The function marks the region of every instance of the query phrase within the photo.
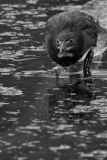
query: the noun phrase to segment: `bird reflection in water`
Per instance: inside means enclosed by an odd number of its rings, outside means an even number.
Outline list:
[[[56,86],[49,88],[46,90],[45,101],[46,112],[50,122],[55,123],[63,123],[64,121],[68,123],[76,122],[77,123],[82,123],[85,121],[89,120],[92,116],[94,112],[94,110],[90,110],[90,100],[94,98],[95,98],[95,94],[93,94],[93,92],[90,86],[86,85],[83,80],[81,80],[73,84],[69,83],[56,85]],[[78,77],[80,76],[76,75],[76,79]],[[87,107],[88,105],[89,109],[87,109]],[[80,107],[79,108],[79,109],[76,108]]]

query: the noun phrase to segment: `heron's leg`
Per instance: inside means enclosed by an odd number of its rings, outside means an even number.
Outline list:
[[[83,70],[84,74],[85,82],[92,90],[92,98],[95,98],[96,96],[95,86],[92,80],[91,70],[91,66],[94,53],[93,48],[90,48],[88,52],[84,61],[84,66]]]
[[[91,85],[92,83],[91,71],[91,67],[90,69],[92,61],[94,53],[93,48],[90,48],[85,58],[84,63],[83,70],[85,81],[85,83],[87,83]]]
[[[60,68],[59,70],[58,68],[56,71],[56,83],[58,86],[59,82],[58,84],[59,80],[59,76],[61,72]]]
[[[59,78],[59,76],[61,72],[61,67],[57,66],[53,68],[52,69],[52,73],[53,71],[56,75],[56,83],[58,86],[59,82],[58,84]]]

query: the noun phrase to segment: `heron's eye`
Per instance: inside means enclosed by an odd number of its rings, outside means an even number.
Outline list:
[[[56,42],[59,46],[60,42],[57,38]]]
[[[73,44],[73,41],[75,40],[71,39],[69,41],[70,44]]]

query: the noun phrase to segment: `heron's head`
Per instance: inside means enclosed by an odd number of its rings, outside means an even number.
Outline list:
[[[73,32],[72,30],[72,32],[67,29],[67,30],[62,31],[57,37],[56,40],[56,45],[58,52],[57,51],[57,56],[60,60],[61,61],[63,62],[63,65],[68,66],[77,62],[82,56],[83,52],[82,53],[84,46],[84,38],[82,32]]]

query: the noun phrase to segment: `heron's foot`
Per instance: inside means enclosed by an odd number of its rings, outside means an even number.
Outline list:
[[[53,67],[51,71],[54,73],[56,73],[60,74],[60,73],[62,69],[61,67],[57,66],[55,67]]]
[[[94,55],[93,48],[90,48],[85,58],[84,63],[83,69],[84,77],[85,80],[84,80],[86,84],[92,84],[92,80],[91,71],[91,67],[93,56]]]

